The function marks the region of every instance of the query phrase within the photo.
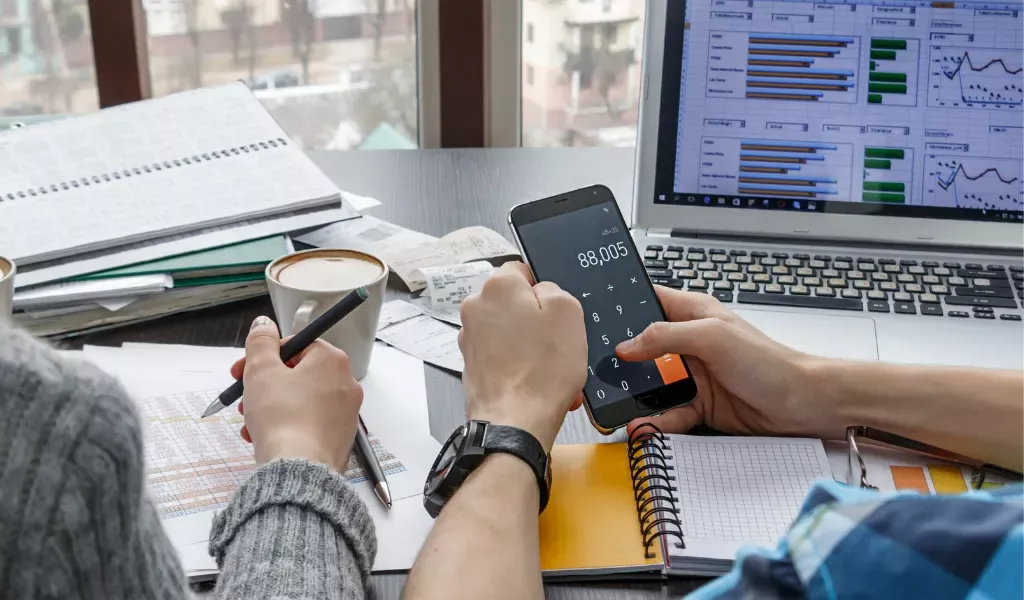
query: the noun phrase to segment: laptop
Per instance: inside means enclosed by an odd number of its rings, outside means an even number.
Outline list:
[[[1020,0],[955,0],[648,0],[633,215],[634,238],[654,283],[712,295],[774,339],[802,351],[831,357],[904,363],[1022,369],[1024,341],[1021,304],[1024,293],[1024,73],[1022,58],[1024,6]]]

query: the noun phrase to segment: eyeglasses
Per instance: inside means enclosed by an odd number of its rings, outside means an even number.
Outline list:
[[[990,464],[947,450],[895,434],[864,426],[853,426],[846,429],[846,437],[848,448],[848,480],[853,486],[854,474],[859,473],[859,487],[878,490],[877,486],[870,484],[867,479],[867,468],[859,450],[857,439],[868,440],[889,446],[921,453],[972,468],[971,486],[975,489],[981,489],[988,473],[997,474],[1004,477],[1019,479],[1023,477],[1020,472]]]

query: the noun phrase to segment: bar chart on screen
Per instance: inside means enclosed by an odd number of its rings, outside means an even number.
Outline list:
[[[857,102],[857,74],[860,50],[860,38],[853,36],[802,35],[783,33],[753,33],[730,31],[711,31],[709,40],[707,84],[707,97],[739,98],[804,102],[843,103],[852,104]]]
[[[771,198],[848,199],[851,187],[851,170],[853,162],[853,144],[825,143],[782,140],[703,137],[701,147],[700,191],[710,193],[739,194]]]
[[[876,146],[864,146],[862,197],[863,202],[877,202],[895,204],[911,204],[911,194],[914,172],[913,149]]]
[[[916,39],[900,39],[871,37],[868,67],[867,103],[871,105],[900,106],[917,106],[918,68],[920,41]]]

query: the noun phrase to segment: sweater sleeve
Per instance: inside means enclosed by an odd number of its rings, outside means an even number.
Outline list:
[[[227,508],[215,518],[210,538],[210,551],[221,569],[216,592],[218,598],[251,598],[349,600],[366,598],[370,573],[376,551],[374,524],[362,501],[342,477],[322,465],[291,459],[273,461],[259,468],[240,488]]]

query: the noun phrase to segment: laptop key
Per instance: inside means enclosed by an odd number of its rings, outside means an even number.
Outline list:
[[[649,277],[666,278],[672,278],[674,274],[672,270],[668,269],[664,269],[648,268],[647,270]]]
[[[685,252],[685,247],[683,246],[675,245],[671,245],[666,248],[667,251],[681,252],[679,253]]]
[[[921,304],[921,314],[924,315],[939,316],[943,316],[943,311],[940,305],[934,304]]]
[[[923,267],[915,266],[910,266],[907,270],[908,273],[914,275],[923,275],[927,272]]]
[[[752,251],[750,254],[751,257],[758,258],[763,258],[768,256],[768,253],[763,251]]]
[[[934,294],[928,293],[920,294],[918,299],[920,303],[925,304],[938,304],[940,300],[938,296]]]
[[[954,287],[952,292],[958,296],[970,296],[994,298],[1013,298],[1012,292],[1009,288],[999,287],[976,287],[972,288],[966,287]]]
[[[698,290],[703,291],[708,289],[708,284],[706,281],[697,279],[699,280],[691,280],[687,286],[687,289],[692,290]]]
[[[949,276],[951,273],[951,269],[944,267],[938,267],[933,270],[933,275],[938,276]]]
[[[799,295],[806,296],[810,294],[809,290],[806,286],[800,285],[791,285],[789,289],[790,294],[795,295]]]
[[[935,261],[922,261],[921,266],[928,268],[932,268],[939,267],[939,263]]]
[[[803,260],[808,260],[811,258],[809,254],[801,253],[795,253],[794,255],[793,253],[793,258]]]
[[[729,255],[732,256],[746,256],[747,252],[743,250],[739,250],[735,249],[729,251]]]
[[[668,261],[662,260],[644,260],[644,266],[650,268],[654,268],[661,269],[668,268],[669,264]]]
[[[652,277],[651,280],[652,284],[659,285],[664,285],[670,280],[667,278]]]
[[[883,271],[887,273],[901,273],[901,267],[895,264],[884,264],[883,267]]]
[[[870,290],[874,288],[874,284],[869,281],[863,280],[853,280],[853,288],[861,290]]]
[[[1005,267],[1003,265],[995,264],[991,264],[987,265],[986,269],[990,271],[1005,271]]]
[[[764,287],[764,291],[769,294],[784,294],[784,289],[781,285],[777,284],[766,284]]]
[[[644,255],[645,259],[658,259],[660,255],[661,254],[657,251],[646,251]]]
[[[961,286],[966,284],[966,280],[958,276],[952,276],[954,277],[949,277],[947,283],[952,286]]]
[[[818,287],[822,285],[822,280],[818,277],[805,277],[801,280],[803,284],[809,287]]]
[[[816,259],[809,261],[808,266],[813,269],[822,269],[826,267],[827,263],[819,259]]]
[[[648,245],[646,248],[647,251],[660,251],[664,249],[662,245]]]
[[[834,260],[838,261],[851,262],[853,261],[853,258],[849,256],[836,256]]]
[[[966,263],[965,265],[965,269],[970,270],[977,270],[979,271],[984,270],[984,266],[979,263]]]
[[[999,318],[1002,320],[1013,321],[1022,321],[1021,315],[1017,314],[1007,313],[1003,313],[1005,314],[1001,314]]]
[[[943,301],[946,305],[955,306],[974,306],[981,307],[1014,308],[1018,308],[1017,302],[1013,299],[988,297],[962,296],[943,296]]]
[[[727,291],[715,290],[712,295],[721,302],[726,303],[732,303],[734,295],[732,291]]]
[[[727,281],[718,281],[714,283],[713,289],[718,290],[725,290],[732,291],[734,287],[734,283]]]
[[[903,266],[915,266],[919,263],[915,260],[907,259],[903,259],[899,261],[899,264]]]
[[[672,250],[666,250],[663,254],[663,258],[667,260],[673,260],[680,259],[682,255],[680,252]]]
[[[877,260],[878,264],[883,265],[897,265],[897,261],[895,259],[887,258],[882,258]]]
[[[947,311],[947,316],[958,318],[969,318],[969,313],[964,311]]]
[[[972,310],[976,313],[994,313],[994,308],[987,306],[975,306]]]
[[[685,280],[676,278],[674,279],[670,279],[663,283],[664,286],[676,289],[682,289]]]
[[[961,263],[957,262],[943,262],[943,267],[950,269],[957,269],[961,268]]]
[[[895,313],[904,314],[916,314],[916,308],[913,303],[897,302],[893,304],[893,308]]]
[[[676,272],[679,279],[697,279],[697,271],[690,269],[682,269]]]
[[[969,269],[960,269],[955,272],[955,275],[966,278],[983,278],[1007,280],[1007,275],[1005,271],[993,271]]]
[[[734,282],[742,282],[746,281],[747,277],[744,273],[732,272],[727,275],[727,280]]]
[[[881,291],[871,290],[873,291],[868,291],[866,295],[869,300],[885,300],[888,298],[887,293]]]
[[[996,319],[994,314],[986,313],[976,313],[973,318],[979,319],[992,320]]]
[[[740,256],[735,259],[735,264],[742,265],[749,265],[753,264],[753,258],[746,256]]]
[[[1012,265],[1007,268],[1012,272],[1015,273],[1024,273],[1024,266],[1020,265]]]
[[[789,258],[789,254],[788,253],[780,252],[773,252],[771,255],[772,258],[779,259],[785,259]]]
[[[860,311],[863,311],[863,304],[860,300],[814,296],[799,296],[775,294],[759,294],[740,291],[737,295],[737,302],[743,304],[755,304],[779,306],[787,306],[805,308],[815,308]],[[767,291],[770,286],[765,286]]]
[[[759,285],[755,283],[751,283],[741,283],[738,287],[739,291],[748,292],[759,292]]]
[[[832,257],[828,255],[816,254],[818,255],[814,255],[813,259],[816,260],[826,262],[830,262],[832,259]]]
[[[898,292],[893,294],[893,300],[901,302],[913,302],[913,297],[911,294],[904,292]]]
[[[857,298],[857,299],[861,298],[861,291],[853,289],[843,289],[840,295],[844,298]]]
[[[885,301],[869,301],[867,304],[868,311],[871,312],[885,313],[889,313],[890,311],[889,303]]]
[[[814,291],[816,296],[823,297],[835,297],[836,293],[834,289],[829,287],[821,286],[814,289]],[[860,297],[858,291],[858,298]]]
[[[895,292],[900,290],[898,284],[888,281],[887,282],[883,282],[879,284],[879,289],[883,291]]]

